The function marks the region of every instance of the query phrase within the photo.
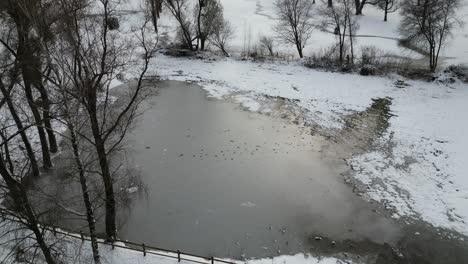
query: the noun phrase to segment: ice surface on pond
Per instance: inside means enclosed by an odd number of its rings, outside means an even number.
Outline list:
[[[318,233],[338,239],[368,239],[379,243],[394,242],[400,234],[398,225],[374,212],[371,205],[353,193],[339,174],[347,169],[344,162],[334,164],[322,159],[320,151],[322,138],[310,136],[309,128],[302,128],[283,120],[245,111],[235,103],[207,99],[205,92],[196,86],[177,82],[163,82],[157,96],[150,99],[148,108],[137,123],[129,138],[132,149],[128,150],[129,157],[138,163],[148,195],[134,201],[121,232],[122,237],[168,248],[180,248],[197,254],[239,258],[243,255],[247,257],[275,256],[279,254],[295,254],[308,250],[307,242],[310,234]]]

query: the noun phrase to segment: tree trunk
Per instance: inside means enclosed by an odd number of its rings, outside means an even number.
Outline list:
[[[356,15],[362,15],[362,11],[366,2],[366,0],[355,0]]]
[[[385,12],[384,17],[384,21],[387,22],[388,18],[388,12],[389,0],[385,0],[385,7],[384,14]]]
[[[349,31],[350,50],[351,54],[351,64],[354,64],[354,50],[353,35],[353,31],[351,18],[351,14],[350,12],[347,16]]]
[[[27,77],[24,77],[24,85],[26,97],[27,100],[35,121],[38,133],[41,146],[42,159],[44,168],[47,169],[51,168],[52,166],[46,134],[43,127],[42,117],[34,101],[31,85]]]
[[[303,58],[303,50],[301,46],[302,45],[296,45],[298,52],[300,58]]]
[[[435,72],[437,67],[436,52],[436,47],[432,46],[430,48],[430,71],[434,73]]]
[[[91,126],[92,131],[95,142],[95,147],[98,157],[102,175],[105,191],[105,198],[106,216],[105,214],[106,232],[107,240],[112,241],[117,238],[116,217],[116,208],[115,197],[113,187],[113,181],[110,173],[109,164],[105,148],[105,143],[102,138],[100,131],[99,125],[96,114],[96,107],[91,106],[88,111],[90,116]]]
[[[204,38],[200,38],[200,48],[203,52],[205,49],[205,45],[206,39]]]
[[[93,254],[93,257],[95,264],[101,264],[100,258],[97,239],[96,234],[96,230],[94,214],[91,201],[88,190],[86,177],[85,176],[85,171],[79,155],[78,140],[75,133],[74,126],[70,123],[68,126],[71,135],[71,139],[72,147],[76,165],[77,165],[79,173],[79,177],[82,191],[83,199],[85,205],[86,211],[87,220],[90,233],[91,241],[91,246]]]
[[[8,106],[10,112],[16,125],[21,138],[25,147],[28,158],[31,163],[32,175],[36,177],[40,174],[37,160],[31,144],[27,135],[21,120],[19,116],[16,111],[15,107],[12,101],[9,93],[6,89],[0,80],[0,89]]]
[[[198,7],[199,7],[198,11],[197,22],[197,34],[198,32],[197,41],[197,50],[199,47],[198,48],[199,41],[202,41],[202,33],[201,24],[201,20],[203,5],[203,0],[199,0],[198,3]],[[202,43],[200,49],[203,50],[204,50],[204,43]]]
[[[38,69],[40,66],[40,59],[34,53],[32,45],[35,41],[28,39],[29,30],[30,30],[29,22],[18,14],[14,17],[18,38],[17,58],[22,72],[22,76],[24,84],[26,98],[34,118],[35,124],[37,128],[41,146],[43,166],[46,170],[52,167],[48,144],[44,130],[42,118],[34,99],[32,88],[32,83],[36,80],[42,78]]]
[[[0,132],[0,136],[2,139],[4,143],[4,152],[5,158],[9,168],[8,169],[12,172],[14,171],[14,167],[13,163],[11,159],[10,152],[8,145],[8,140],[7,138],[1,130]]]
[[[50,108],[50,101],[48,95],[48,94],[45,88],[42,84],[38,84],[36,87],[40,93],[42,102],[43,114],[44,123],[45,129],[47,133],[50,150],[51,153],[56,153],[58,150],[58,146],[54,131],[52,127],[51,121]]]

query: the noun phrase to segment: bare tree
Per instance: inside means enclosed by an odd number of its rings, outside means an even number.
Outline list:
[[[311,21],[313,2],[309,0],[277,0],[275,4],[277,16],[279,21],[274,29],[280,39],[286,43],[292,44],[296,46],[300,58],[303,58],[303,50],[311,36],[314,27]]]
[[[40,228],[38,218],[32,207],[28,197],[27,192],[20,180],[12,174],[5,164],[3,155],[0,152],[0,174],[2,178],[5,183],[8,194],[13,203],[14,208],[22,222],[22,225],[26,227],[28,230],[32,231],[39,247],[43,254],[46,262],[49,264],[56,264],[56,258],[52,254],[50,247],[45,240],[43,231]]]
[[[437,68],[441,50],[452,33],[454,28],[460,24],[457,18],[456,12],[460,5],[460,0],[407,0],[402,3],[402,18],[400,26],[400,33],[406,42],[423,49],[427,50],[429,58],[429,68],[433,73]]]
[[[352,5],[351,0],[335,0],[333,7],[327,7],[320,9],[320,14],[323,18],[321,26],[323,30],[328,31],[332,31],[336,35],[337,39],[337,44],[339,55],[339,59],[340,63],[343,63],[345,58],[348,51],[349,50],[351,54],[351,58],[350,59],[352,64],[354,57],[354,43],[353,41],[355,33],[358,28],[358,24],[355,20],[354,15],[352,11]]]
[[[215,27],[218,23],[222,23],[223,17],[223,8],[219,0],[198,0],[195,8],[197,23],[197,48],[200,48],[200,50],[205,50],[205,44],[209,37],[214,33]]]
[[[158,33],[158,21],[160,17],[161,11],[162,13],[163,0],[146,0],[146,10],[151,19],[155,32]]]
[[[233,27],[229,22],[230,21],[222,21],[222,23],[218,24],[215,25],[214,32],[210,38],[210,43],[219,49],[227,56],[229,56],[229,53],[228,53],[226,48],[228,43],[234,36],[235,31]]]
[[[192,31],[192,23],[190,20],[190,12],[189,8],[190,8],[188,0],[165,0],[164,2],[166,6],[170,11],[173,16],[179,24],[180,35],[181,35],[184,46],[190,50],[194,50],[193,43],[194,39]]]
[[[150,61],[155,51],[157,38],[147,38],[147,32],[148,20],[139,30],[131,29],[132,38],[125,38],[120,34],[111,32],[108,24],[110,15],[117,7],[117,1],[100,0],[103,15],[92,17],[78,14],[75,7],[75,0],[61,0],[61,10],[65,13],[62,28],[66,28],[54,49],[61,52],[56,52],[53,56],[54,63],[58,64],[57,75],[70,80],[70,87],[67,91],[80,105],[83,111],[87,114],[90,137],[86,134],[79,135],[94,147],[97,157],[104,189],[106,235],[108,240],[114,240],[117,236],[116,213],[116,200],[114,188],[114,181],[110,156],[123,140],[135,116],[138,106],[144,98],[142,92],[144,85],[144,78]],[[129,69],[134,67],[135,81],[130,84],[125,95],[120,95],[118,103],[119,107],[116,106],[110,92],[112,80]]]
[[[49,140],[52,144],[52,151],[57,152],[57,144],[51,127],[49,113],[50,113],[48,96],[42,82],[41,65],[42,46],[37,35],[39,31],[34,27],[35,23],[34,18],[38,17],[38,13],[31,13],[40,10],[40,2],[36,0],[22,0],[16,1],[8,0],[2,7],[14,23],[16,31],[16,43],[14,43],[13,48],[16,52],[16,56],[21,70],[26,101],[29,106],[35,121],[41,145],[42,161],[44,168],[52,168],[49,144],[47,138],[47,132],[49,135]],[[38,104],[39,100],[35,97],[33,88],[37,89],[41,95],[42,102]],[[41,113],[41,108],[46,108],[44,119]],[[31,34],[31,32],[36,32],[36,34]]]
[[[86,219],[88,226],[89,233],[91,241],[91,247],[95,264],[100,264],[101,260],[99,252],[99,248],[97,240],[96,227],[96,220],[93,207],[93,202],[89,190],[87,176],[89,170],[83,161],[81,155],[82,150],[80,149],[79,136],[82,132],[78,131],[78,130],[83,122],[81,115],[79,114],[80,108],[69,94],[67,94],[67,84],[59,81],[57,87],[61,93],[61,98],[63,103],[61,108],[63,113],[61,117],[68,130],[69,136],[67,139],[71,146],[73,157],[81,188],[83,201],[86,211]]]
[[[388,14],[396,12],[399,8],[399,4],[398,0],[379,0],[376,4],[380,9],[384,11],[384,20],[385,22],[388,21]]]
[[[259,42],[260,46],[267,50],[270,56],[274,56],[274,38],[266,36],[261,36],[259,40]]]
[[[42,252],[46,262],[50,264],[56,263],[56,260],[51,251],[51,247],[46,242],[43,231],[40,227],[38,217],[31,204],[24,183],[25,178],[30,176],[31,166],[33,160],[30,152],[32,148],[26,133],[27,127],[24,126],[13,102],[12,96],[13,88],[17,85],[19,72],[18,63],[16,57],[11,64],[9,60],[1,60],[0,66],[3,70],[0,73],[0,88],[1,92],[4,96],[5,102],[2,106],[8,106],[10,113],[16,124],[16,129],[12,129],[13,127],[8,124],[2,124],[0,131],[1,138],[0,145],[0,175],[2,178],[2,183],[0,187],[3,188],[2,193],[7,193],[11,207],[15,209],[16,215],[21,221],[22,226],[31,231],[38,246]],[[26,147],[26,152],[21,151],[21,148],[15,148],[16,152],[10,147],[19,135]],[[12,162],[12,155],[15,155],[16,162]],[[7,113],[4,108],[0,108],[3,113]],[[30,236],[25,236],[20,239],[26,239]],[[8,66],[13,67],[5,71]],[[10,129],[13,133],[7,133]]]
[[[28,158],[32,175],[37,177],[40,173],[37,159],[36,158],[35,151],[27,134],[27,129],[32,125],[26,124],[21,117],[16,105],[12,94],[17,87],[19,82],[20,68],[19,70],[17,51],[12,45],[17,42],[14,33],[15,29],[13,24],[8,22],[6,19],[1,19],[2,26],[6,29],[0,37],[0,42],[3,48],[4,49],[0,49],[0,57],[1,61],[0,70],[0,77],[2,78],[0,84],[3,97],[0,103],[1,106],[6,105],[20,136]],[[0,14],[6,10],[4,9],[0,9]],[[2,18],[7,18],[7,16],[2,16]]]

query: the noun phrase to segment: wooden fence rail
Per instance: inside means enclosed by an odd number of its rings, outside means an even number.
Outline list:
[[[202,256],[188,253],[178,250],[176,251],[157,247],[149,246],[144,243],[140,244],[128,241],[124,241],[117,239],[111,242],[105,241],[104,239],[98,238],[98,243],[104,245],[111,246],[113,251],[116,248],[128,249],[126,250],[141,252],[145,257],[147,254],[175,259],[179,262],[184,261],[195,263],[206,264],[222,263],[227,264],[239,264],[237,263],[211,257]],[[86,241],[91,241],[90,237],[86,235],[81,231],[78,233],[69,232],[57,227],[41,225],[41,228],[48,231],[56,237],[60,235],[82,241],[83,244]],[[10,211],[6,209],[0,208],[1,220],[6,220],[22,224],[25,224]]]

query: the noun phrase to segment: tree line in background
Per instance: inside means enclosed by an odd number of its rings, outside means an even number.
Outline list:
[[[276,0],[274,4],[277,22],[273,29],[275,36],[262,35],[258,37],[258,43],[252,48],[250,29],[244,29],[244,54],[255,56],[259,47],[271,56],[275,56],[275,45],[277,41],[295,47],[300,58],[304,58],[304,48],[310,41],[313,35],[313,31],[317,29],[334,34],[337,40],[335,49],[339,63],[353,64],[355,60],[355,39],[359,26],[357,15],[362,15],[365,7],[371,5],[383,11],[384,15],[384,21],[388,21],[388,15],[400,10],[402,19],[400,26],[401,44],[427,53],[429,60],[429,67],[432,72],[436,70],[442,48],[459,22],[455,13],[460,4],[460,0],[410,0],[406,1],[392,0],[322,0],[319,6],[315,7],[316,0]],[[207,42],[221,50],[225,55],[229,55],[226,48],[227,44],[233,37],[235,30],[229,21],[225,20],[223,13],[223,8],[219,0],[146,0],[149,14],[155,26],[162,11],[165,7],[178,23],[177,37],[182,46],[190,51],[205,50]]]
[[[151,17],[157,32],[157,21],[163,8],[167,9],[178,23],[177,37],[183,48],[193,51],[199,50],[204,51],[206,47],[207,42],[220,49],[225,55],[229,55],[226,48],[227,42],[234,36],[234,29],[229,21],[225,20],[223,14],[223,7],[218,0],[146,0],[147,6],[149,7],[148,11],[149,16]]]
[[[300,58],[304,58],[303,49],[313,35],[313,30],[317,28],[323,31],[330,32],[336,36],[337,44],[333,50],[337,50],[339,63],[353,64],[355,59],[354,39],[359,26],[356,16],[363,14],[363,10],[366,5],[373,5],[384,11],[384,21],[388,21],[388,14],[401,10],[400,34],[402,38],[401,44],[411,48],[424,51],[429,59],[429,68],[433,73],[437,68],[441,50],[456,27],[460,25],[456,12],[460,6],[460,0],[409,0],[405,1],[391,0],[324,0],[321,6],[314,8],[316,1],[306,0],[276,0],[275,5],[278,22],[274,29],[279,40],[285,43],[294,45]],[[265,46],[266,37],[261,37],[260,45]],[[273,44],[269,41],[268,49],[271,53]]]

